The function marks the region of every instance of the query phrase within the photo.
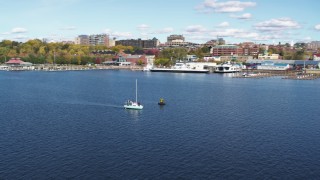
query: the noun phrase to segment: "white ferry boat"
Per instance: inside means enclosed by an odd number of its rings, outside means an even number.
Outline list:
[[[213,72],[218,73],[229,73],[240,72],[242,69],[240,65],[236,64],[231,64],[230,62],[226,62],[228,63],[225,63],[218,65],[215,67],[215,71]]]
[[[199,67],[195,66],[191,66],[189,63],[177,63],[171,68],[150,68],[150,71],[153,72],[166,72],[183,73],[209,73],[209,70],[204,68],[204,66]]]

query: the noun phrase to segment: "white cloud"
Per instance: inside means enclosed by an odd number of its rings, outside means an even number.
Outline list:
[[[202,33],[207,31],[207,29],[201,25],[190,25],[192,26],[188,26],[185,31],[188,33]]]
[[[133,36],[131,32],[112,32],[110,35],[117,38],[132,38]]]
[[[107,34],[111,34],[112,32],[112,30],[110,29],[106,29],[103,31]]]
[[[289,18],[280,18],[278,19],[273,19],[266,21],[258,23],[255,26],[256,29],[260,31],[279,31],[292,29],[296,29],[300,28],[300,25],[296,22],[292,20]]]
[[[12,33],[9,32],[3,32],[5,33],[1,33],[1,35],[8,35]]]
[[[197,7],[195,8],[197,9],[201,12],[205,12],[208,13],[212,12],[221,13],[226,13],[241,12],[245,10],[247,8],[256,6],[256,3],[254,2],[248,2],[234,1],[218,2],[218,0],[205,0],[204,2]]]
[[[240,34],[244,34],[248,33],[244,30],[240,29],[233,29],[229,28],[231,29],[215,30],[210,32],[209,34],[210,36],[214,36],[215,38],[215,36],[230,37],[234,37],[238,36],[239,38]]]
[[[149,26],[145,24],[142,24],[137,27],[137,28],[142,31],[150,28]]]
[[[27,29],[18,27],[17,28],[13,28],[11,31],[11,33],[26,33],[27,31]]]
[[[320,24],[319,24],[315,26],[315,29],[320,31]]]
[[[115,33],[113,30],[109,29],[105,29],[104,32],[105,33],[113,37],[120,38],[132,38],[133,36],[131,32],[119,32],[115,31]]]
[[[76,27],[74,26],[69,26],[61,28],[61,30],[76,30]]]
[[[164,28],[155,32],[155,34],[164,34],[171,33],[175,30],[171,27],[168,27]]]
[[[16,36],[12,39],[19,40],[24,40],[28,39],[28,37],[23,35],[19,35],[17,36]]]
[[[252,15],[249,13],[245,13],[241,15],[230,15],[230,17],[240,19],[248,19],[252,18]]]
[[[229,22],[223,22],[218,25],[216,26],[219,27],[226,27],[230,26]]]

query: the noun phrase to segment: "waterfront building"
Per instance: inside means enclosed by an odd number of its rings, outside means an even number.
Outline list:
[[[131,64],[136,65],[140,63],[145,64],[147,64],[147,59],[145,55],[126,55],[128,56],[124,57],[126,61],[126,62],[130,62]]]
[[[8,69],[13,70],[30,70],[34,69],[34,68],[33,64],[29,62],[25,62],[23,61],[19,58],[11,58],[10,60],[5,63],[8,67]]]
[[[119,40],[115,42],[115,45],[131,46],[133,47],[144,48],[142,49],[147,48],[155,48],[159,46],[160,42],[157,38],[155,38],[147,40],[143,40],[139,38],[139,39],[122,40]]]
[[[145,54],[146,60],[147,63],[145,64],[153,66],[155,59],[155,55],[146,55]]]
[[[278,54],[270,54],[272,55],[266,54],[259,54],[258,57],[259,60],[275,60],[280,59],[280,55]]]
[[[220,56],[220,61],[226,62],[227,61],[232,61],[243,62],[247,62],[245,61],[250,60],[254,58],[251,56],[244,56],[234,55],[232,56]]]
[[[274,65],[285,64],[289,64],[289,68],[300,70],[304,68],[311,68],[316,69],[314,68],[320,67],[320,61],[304,60],[265,60],[264,60],[251,59],[246,61],[247,64],[250,64],[251,67],[256,67],[257,69],[259,65],[263,65],[265,66],[260,66],[260,69],[276,70],[280,70],[282,68],[280,67],[271,67],[268,69],[267,67],[273,64]]]
[[[257,69],[260,70],[287,70],[293,66],[288,65],[290,64],[288,63],[276,63],[272,61],[264,61],[259,65],[257,65]]]
[[[221,57],[219,56],[207,56],[203,57],[204,61],[208,62],[209,61],[221,61]]]
[[[192,62],[199,60],[197,59],[199,58],[195,55],[187,55],[187,61]]]

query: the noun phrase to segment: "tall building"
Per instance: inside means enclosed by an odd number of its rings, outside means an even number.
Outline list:
[[[167,37],[167,40],[166,45],[169,46],[181,46],[186,45],[189,43],[185,42],[185,39],[183,35],[170,35],[171,36]]]
[[[75,40],[75,44],[85,45],[89,45],[89,36],[87,35],[79,35]]]
[[[109,46],[109,35],[105,34],[98,34],[96,35],[90,35],[89,38],[89,44],[92,45],[102,45]]]
[[[172,42],[177,41],[184,42],[185,40],[184,36],[182,35],[169,35],[171,36],[167,37],[167,42]]]
[[[158,47],[160,43],[158,39],[155,38],[147,40],[143,40],[139,38],[140,39],[121,40],[116,41],[116,45],[131,46],[141,48],[154,48]]]
[[[109,37],[109,35],[105,34],[99,34],[95,35],[80,35],[76,38],[75,39],[75,44],[86,45],[93,45],[91,46],[100,45],[104,45],[108,47],[110,47],[114,46],[114,40],[110,40]]]
[[[218,45],[225,45],[226,43],[226,41],[222,38],[217,38]]]
[[[316,51],[317,50],[320,48],[320,41],[313,41],[307,44],[308,49]]]

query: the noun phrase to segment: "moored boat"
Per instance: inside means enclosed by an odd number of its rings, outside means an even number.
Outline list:
[[[242,69],[240,65],[236,64],[231,64],[230,62],[226,62],[228,63],[225,63],[218,65],[215,67],[215,71],[213,72],[218,73],[229,73],[240,72]]]
[[[153,72],[166,72],[183,73],[209,73],[209,71],[208,69],[200,68],[192,68],[185,63],[177,63],[171,68],[150,68],[150,71]]]

